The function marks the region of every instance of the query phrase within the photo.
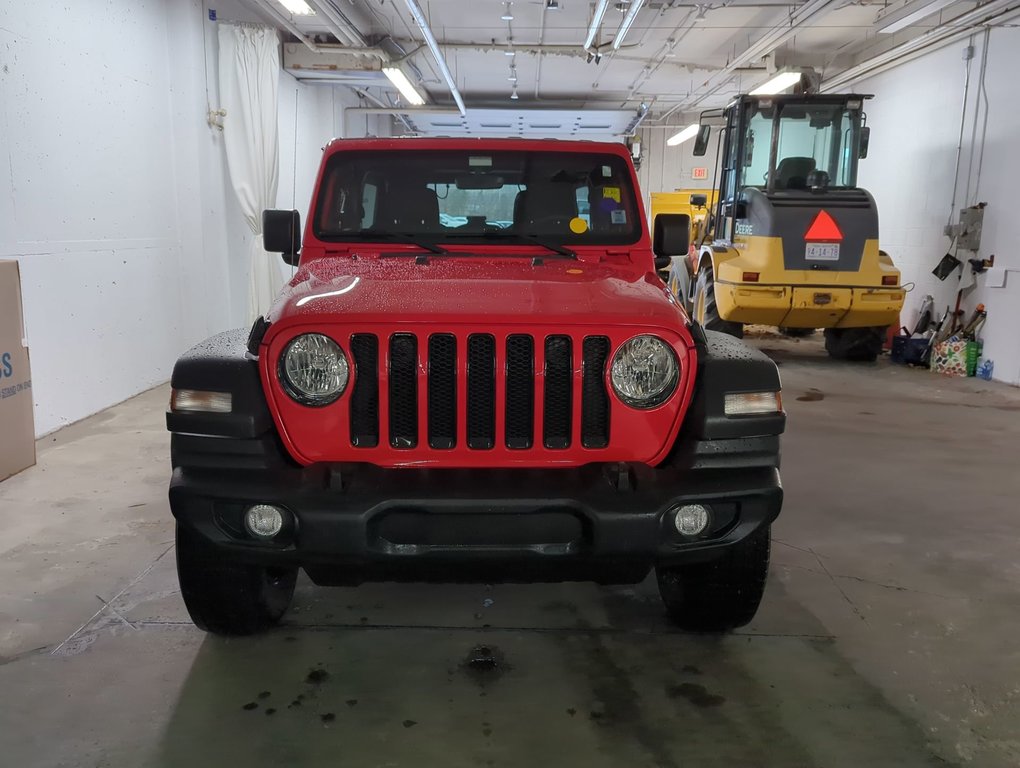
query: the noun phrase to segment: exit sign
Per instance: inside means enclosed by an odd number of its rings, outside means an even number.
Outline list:
[[[696,180],[702,180],[707,179],[708,175],[708,169],[705,167],[696,167],[692,169],[692,178]]]

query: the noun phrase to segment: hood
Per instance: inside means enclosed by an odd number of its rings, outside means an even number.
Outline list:
[[[393,322],[474,322],[511,323],[523,321],[573,325],[599,323],[675,328],[684,321],[682,310],[656,275],[639,273],[631,264],[598,263],[546,256],[536,265],[530,257],[431,255],[419,261],[415,252],[395,255],[315,259],[302,266],[281,293],[266,317],[277,328],[342,321],[346,324]]]

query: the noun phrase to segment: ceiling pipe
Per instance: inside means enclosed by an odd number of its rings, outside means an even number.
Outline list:
[[[305,0],[320,17],[325,20],[326,24],[341,42],[345,42],[358,48],[364,48],[368,46],[367,40],[347,17],[333,7],[329,0]]]
[[[728,83],[735,71],[766,56],[799,32],[801,28],[843,5],[843,0],[809,0],[792,12],[787,20],[770,28],[764,35],[735,57],[726,65],[707,79],[701,86],[704,90],[683,106],[689,109],[693,109]]]
[[[361,88],[351,88],[360,97],[376,105],[380,109],[392,109],[392,107],[366,90]],[[342,117],[345,135],[348,135],[348,112],[355,111],[366,115],[370,113],[363,111],[371,108],[348,107],[344,107]],[[402,122],[407,130],[413,133],[421,133],[409,118],[402,113],[395,116]]]
[[[596,7],[584,41],[583,48],[586,52],[592,52],[592,46],[601,26],[604,17],[609,5],[609,0],[599,0]]]
[[[256,10],[261,13],[264,17],[268,17],[286,29],[310,50],[314,52],[319,52],[319,47],[281,13],[266,0],[249,0],[250,4],[256,7]]]
[[[465,104],[429,24],[417,0],[405,0],[406,5],[419,27],[453,98],[461,115],[466,115],[466,109]]]
[[[915,38],[872,57],[823,82],[820,91],[833,92],[865,77],[875,75],[906,63],[921,56],[970,36],[982,26],[994,22],[1001,23],[1020,14],[1020,0],[994,0],[948,21],[944,25],[934,28]]]

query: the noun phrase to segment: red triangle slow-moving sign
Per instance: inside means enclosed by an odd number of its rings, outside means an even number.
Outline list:
[[[832,242],[840,242],[843,238],[843,234],[833,218],[825,210],[821,210],[816,217],[805,235],[805,241]]]

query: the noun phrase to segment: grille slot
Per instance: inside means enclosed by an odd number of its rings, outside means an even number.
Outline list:
[[[609,338],[602,336],[593,336],[584,338],[582,354],[583,363],[582,386],[582,445],[586,448],[606,448],[609,442],[609,399],[605,383],[605,371],[610,345]]]
[[[411,449],[416,447],[418,443],[417,402],[417,338],[410,334],[396,334],[390,337],[389,356],[389,435],[391,447],[398,449]]]
[[[456,411],[456,338],[451,334],[434,334],[429,337],[428,354],[428,418],[429,446],[434,449],[449,449],[455,447],[457,426]]]
[[[528,449],[532,447],[534,426],[534,340],[529,335],[512,335],[507,338],[506,351],[505,445],[511,449]]]
[[[474,449],[492,449],[495,444],[495,338],[488,334],[474,334],[468,337],[467,382],[467,437],[468,447]]]
[[[545,370],[543,432],[543,442],[546,448],[555,449],[564,449],[570,447],[571,437],[572,393],[572,348],[570,336],[547,336],[545,343]]]
[[[379,441],[379,393],[378,370],[378,338],[372,334],[356,334],[351,337],[350,348],[355,370],[355,381],[350,400],[351,445],[361,448],[376,448]]]

